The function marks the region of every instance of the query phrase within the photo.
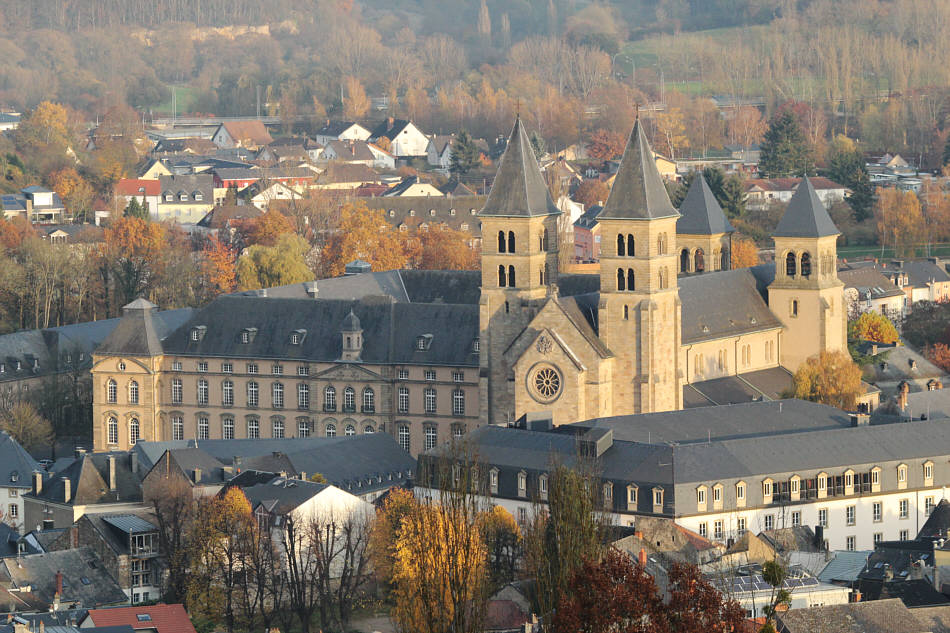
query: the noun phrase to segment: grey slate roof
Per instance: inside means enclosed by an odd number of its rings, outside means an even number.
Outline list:
[[[213,193],[213,179],[210,173],[202,173],[198,174],[186,174],[166,176],[159,176],[162,195],[161,204],[165,204],[164,195],[171,192],[176,198],[167,204],[181,204],[178,198],[178,193],[184,193],[189,196],[188,203],[212,204],[214,200]],[[202,195],[200,202],[195,196],[196,192]]]
[[[103,355],[155,356],[162,353],[161,338],[153,316],[157,306],[141,297],[123,307],[124,315],[113,330],[100,345],[96,352]]]
[[[778,623],[777,630],[783,633],[813,633],[817,631],[824,633],[927,633],[929,629],[918,621],[900,599],[883,600],[816,607],[790,609],[777,617]]]
[[[853,288],[858,291],[861,299],[869,298],[876,299],[894,296],[903,296],[904,292],[894,284],[891,280],[875,267],[867,266],[839,269],[837,273],[840,280],[844,283],[846,288]]]
[[[71,498],[68,505],[85,505],[127,502],[137,502],[142,500],[141,481],[142,472],[132,473],[129,454],[122,452],[114,453],[86,453],[65,464],[57,463],[48,480],[43,483],[42,491],[37,496],[31,492],[26,494],[38,499],[58,503],[64,503],[65,493],[64,478],[70,481]],[[108,483],[108,459],[114,455],[116,464],[116,490],[110,490]]]
[[[671,203],[662,179],[656,167],[654,155],[638,117],[633,129],[624,153],[608,199],[598,217],[598,221],[609,219],[629,219],[638,220],[677,217],[679,214]]]
[[[3,568],[16,587],[28,585],[32,587],[32,594],[47,604],[52,604],[56,588],[56,572],[63,572],[64,582],[62,602],[65,604],[76,603],[85,608],[124,603],[128,600],[121,588],[109,574],[99,558],[89,546],[79,548],[3,559]]]
[[[350,121],[338,121],[328,120],[327,123],[316,132],[316,136],[330,136],[337,137],[351,127],[357,123]]]
[[[4,431],[0,431],[0,485],[10,488],[32,488],[32,472],[41,469],[39,465],[16,440]]]
[[[836,235],[840,233],[820,200],[810,179],[806,176],[793,195],[776,229],[773,233],[773,237],[810,237],[815,238]]]
[[[835,551],[834,556],[818,574],[819,580],[826,583],[839,582],[849,583],[857,580],[866,563],[871,551],[842,551]]]
[[[735,269],[679,278],[679,295],[682,302],[682,343],[687,344],[702,340],[708,340],[781,327],[781,323],[769,308],[764,298],[766,286],[752,268]],[[773,269],[773,265],[764,265]]]
[[[932,540],[941,539],[947,539],[950,535],[950,502],[945,499],[941,499],[919,531],[917,537],[918,540],[928,539]]]
[[[249,502],[254,512],[261,505],[269,513],[273,515],[286,515],[307,501],[327,489],[330,485],[288,478],[270,473],[262,473],[258,471],[246,471],[233,479],[229,483],[228,487],[238,487],[243,491]]]
[[[501,160],[487,200],[479,216],[523,217],[562,214],[551,198],[532,146],[519,116],[515,122],[504,154]]]
[[[758,400],[778,400],[793,386],[793,375],[783,367],[774,367],[741,374],[691,383],[684,385],[684,408],[702,406],[736,404]]]
[[[679,210],[681,216],[677,221],[677,234],[711,235],[734,232],[734,229],[726,217],[721,207],[713,194],[701,172],[697,172]]]
[[[363,330],[362,362],[367,363],[439,364],[477,367],[479,357],[472,352],[472,342],[478,335],[478,309],[476,305],[398,303],[387,297],[368,297],[357,301],[300,299],[271,300],[263,297],[223,296],[214,300],[168,337],[163,344],[166,354],[189,356],[203,356],[323,361],[337,361],[342,353],[341,325],[351,309],[360,319]],[[423,351],[416,349],[416,338],[431,333],[434,338],[429,348]],[[291,344],[291,333],[300,328],[308,332],[299,345]],[[241,344],[241,332],[248,328],[256,328],[256,334],[248,344]],[[191,340],[191,328],[205,326],[205,334],[197,341]]]

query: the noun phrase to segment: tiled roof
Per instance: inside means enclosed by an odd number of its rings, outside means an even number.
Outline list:
[[[157,605],[125,607],[91,610],[88,616],[96,626],[108,626],[129,625],[136,629],[146,629],[153,630],[157,633],[196,633],[187,613],[182,604]]]
[[[130,196],[160,196],[161,188],[159,180],[145,179],[120,179],[115,186],[115,191],[117,195]]]

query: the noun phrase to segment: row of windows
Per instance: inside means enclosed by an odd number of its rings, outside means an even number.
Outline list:
[[[616,239],[617,247],[616,251],[618,257],[632,257],[636,255],[635,240],[633,234],[618,234]],[[657,254],[662,255],[667,254],[667,233],[662,233],[657,236]]]
[[[196,439],[210,439],[210,422],[207,416],[198,416],[196,426]],[[222,417],[221,426],[221,438],[226,439],[235,439],[235,422],[233,417]],[[172,416],[171,421],[172,440],[184,440],[184,419],[180,416]],[[271,438],[286,438],[286,422],[280,418],[273,418],[271,422]],[[257,418],[249,418],[246,423],[247,427],[247,437],[251,439],[260,439],[261,423]],[[309,419],[298,419],[296,424],[297,432],[296,437],[301,438],[310,437],[312,424]],[[337,433],[337,425],[333,423],[325,423],[325,437],[335,437]],[[352,436],[356,434],[357,428],[355,424],[346,424],[343,428],[343,435]],[[366,424],[363,428],[363,434],[371,434],[375,432],[374,425]]]
[[[702,353],[696,353],[694,356],[694,376],[698,378],[705,376],[707,370],[706,363],[706,356]],[[725,349],[717,350],[716,365],[716,370],[720,372],[728,371],[729,367],[729,351]],[[753,363],[752,354],[752,346],[748,344],[740,346],[740,362],[742,367],[748,367]],[[764,344],[764,356],[765,362],[774,362],[775,358],[775,345],[774,341],[766,341]]]
[[[245,368],[247,374],[258,375],[260,372],[258,363],[247,363]],[[233,362],[222,362],[220,367],[221,373],[228,374],[234,373]],[[452,375],[453,382],[464,382],[464,370],[453,370]],[[310,376],[308,365],[297,365],[297,376]],[[424,373],[426,381],[435,381],[437,377],[436,371],[428,368]],[[197,372],[202,373],[208,372],[208,362],[200,360],[197,364]],[[283,366],[275,363],[271,368],[272,375],[284,375]],[[409,369],[398,369],[398,380],[409,380]],[[173,371],[182,371],[182,361],[173,361],[172,366]],[[474,351],[478,351],[478,343],[477,338],[474,343]]]
[[[636,291],[635,271],[631,268],[626,269],[618,268],[616,275],[616,285],[618,291]],[[658,289],[664,289],[668,288],[668,275],[666,269],[660,269],[658,273]]]
[[[680,273],[694,272],[701,273],[705,271],[705,254],[703,248],[697,248],[691,256],[689,248],[683,248],[680,253]],[[726,270],[730,268],[729,254],[728,250],[724,249],[718,252],[718,270]],[[714,267],[717,261],[717,252],[714,252],[712,260]]]
[[[498,247],[497,252],[501,254],[508,253],[516,253],[516,239],[514,231],[507,231],[499,230],[497,241]],[[549,248],[549,236],[548,229],[545,227],[538,237],[538,242],[539,250],[545,253]]]

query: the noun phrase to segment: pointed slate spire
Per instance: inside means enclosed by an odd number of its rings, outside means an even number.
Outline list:
[[[488,198],[479,216],[518,217],[544,216],[561,213],[551,198],[529,139],[519,116],[515,122],[504,154],[501,159],[499,167]]]
[[[692,235],[713,235],[735,232],[733,228],[700,171],[696,173],[680,209],[681,216],[677,221],[677,233]]]
[[[630,219],[637,220],[673,217],[679,215],[670,200],[662,179],[656,166],[654,155],[647,140],[639,118],[637,118],[608,199],[598,219]]]
[[[840,233],[834,224],[825,207],[818,196],[810,179],[805,176],[789,202],[785,212],[772,237],[798,237],[815,238],[836,235]]]
[[[123,307],[123,316],[116,326],[97,348],[96,353],[102,355],[153,356],[162,354],[162,345],[153,320],[153,315],[158,306],[140,297]]]

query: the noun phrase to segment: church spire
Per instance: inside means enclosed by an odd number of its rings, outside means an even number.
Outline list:
[[[805,176],[792,197],[772,237],[815,238],[837,235],[840,233],[830,217],[824,205],[821,201],[810,179]]]
[[[515,122],[504,154],[501,159],[499,167],[488,198],[479,216],[516,217],[524,217],[556,215],[561,213],[551,198],[530,141],[519,116]]]
[[[681,217],[677,220],[677,233],[693,235],[714,235],[735,232],[701,172],[697,171],[684,200],[680,208]]]
[[[642,220],[675,217],[679,214],[672,205],[656,165],[654,155],[647,140],[639,118],[637,118],[608,199],[597,220],[611,219]]]

